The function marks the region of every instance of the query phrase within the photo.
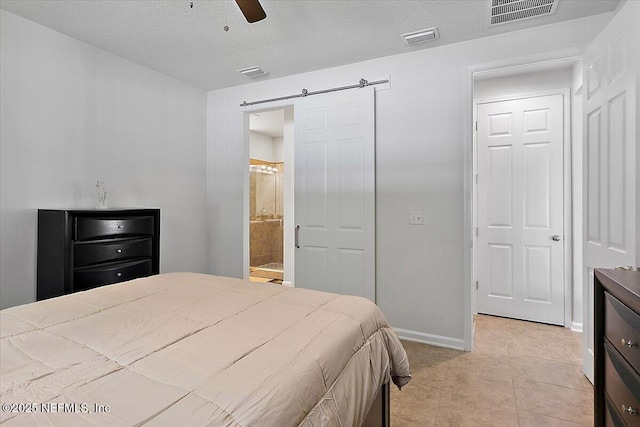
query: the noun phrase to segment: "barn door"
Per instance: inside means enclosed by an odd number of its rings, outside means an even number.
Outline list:
[[[363,296],[375,302],[375,255],[374,92],[373,86],[305,98],[295,104],[295,221],[296,227],[295,286],[344,294]]]

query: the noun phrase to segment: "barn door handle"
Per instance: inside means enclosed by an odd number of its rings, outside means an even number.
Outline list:
[[[300,227],[298,224],[295,228],[295,246],[296,248],[300,248],[299,243],[299,233]]]
[[[561,240],[561,237],[560,236],[556,234],[556,235],[551,236],[551,238],[553,241],[557,241],[556,242]]]

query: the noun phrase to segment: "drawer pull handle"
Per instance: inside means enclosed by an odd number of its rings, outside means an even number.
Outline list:
[[[118,225],[117,228],[120,229],[122,228],[122,225]]]
[[[117,277],[121,277],[122,275],[122,273],[121,272],[117,272],[116,275]]]
[[[621,345],[630,348],[634,347],[634,345],[632,341],[630,340],[625,340],[624,337],[621,341]]]
[[[622,407],[623,412],[625,412],[633,415],[638,413],[638,410],[634,409],[631,407],[630,406],[628,407],[623,404]]]
[[[122,249],[118,249],[117,248],[116,253],[122,253]]]

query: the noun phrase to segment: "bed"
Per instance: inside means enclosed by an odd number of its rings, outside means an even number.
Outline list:
[[[408,360],[404,348],[378,308],[367,299],[270,284],[257,284],[237,279],[191,273],[170,273],[124,282],[0,311],[0,369],[2,411],[0,419],[7,427],[15,425],[206,426],[358,426],[372,419],[378,401],[388,402],[381,393],[392,382],[400,388],[410,380]]]

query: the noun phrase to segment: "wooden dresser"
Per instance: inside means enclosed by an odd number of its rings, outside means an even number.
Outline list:
[[[38,210],[37,285],[37,300],[39,300],[159,273],[160,209],[111,209],[109,210]]]
[[[640,426],[640,272],[632,271],[595,269],[594,349],[595,353],[595,426],[627,426],[632,427]]]

